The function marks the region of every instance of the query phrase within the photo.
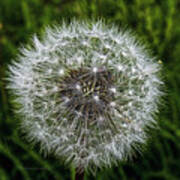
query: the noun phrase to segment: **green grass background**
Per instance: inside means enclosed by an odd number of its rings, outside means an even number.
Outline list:
[[[0,180],[19,180],[23,179],[28,180],[32,179],[37,180],[51,179],[66,180],[74,178],[74,172],[73,168],[65,167],[61,161],[57,160],[52,156],[44,158],[38,151],[38,147],[32,148],[23,138],[19,133],[18,128],[18,124],[19,120],[14,113],[10,97],[5,89],[6,83],[3,79],[5,77],[8,64],[15,58],[18,52],[18,48],[21,44],[28,43],[29,38],[35,33],[41,34],[45,25],[56,23],[61,23],[63,19],[70,21],[75,17],[78,19],[92,19],[103,18],[108,22],[112,22],[120,26],[127,26],[134,30],[145,41],[149,43],[153,52],[163,63],[163,73],[167,95],[164,102],[166,105],[161,108],[157,119],[159,123],[160,129],[152,132],[152,138],[150,139],[146,149],[143,154],[136,157],[130,162],[120,162],[118,167],[113,167],[102,171],[98,171],[96,177],[86,174],[84,179],[91,180],[95,179],[100,180],[138,180],[142,179],[173,180],[180,180],[180,1],[178,0],[0,0]]]

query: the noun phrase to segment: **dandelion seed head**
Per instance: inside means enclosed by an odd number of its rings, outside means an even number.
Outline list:
[[[145,46],[140,46],[137,39],[129,32],[121,31],[115,26],[111,27],[101,21],[90,23],[74,21],[68,25],[65,23],[59,27],[53,28],[47,28],[41,41],[34,35],[32,47],[22,48],[21,53],[18,57],[18,61],[9,66],[10,75],[9,78],[9,87],[17,97],[16,101],[22,105],[19,111],[23,117],[21,125],[29,140],[39,144],[42,151],[46,153],[54,153],[56,157],[65,159],[67,163],[72,163],[81,170],[87,169],[93,172],[96,167],[100,168],[112,165],[118,161],[131,157],[132,151],[141,147],[131,148],[137,144],[144,144],[147,138],[145,128],[155,126],[154,113],[158,112],[158,106],[160,97],[162,96],[161,87],[163,83],[158,75],[162,65],[155,58],[150,56]]]

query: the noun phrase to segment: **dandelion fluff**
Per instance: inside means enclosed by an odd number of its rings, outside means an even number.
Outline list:
[[[144,144],[147,138],[145,128],[156,124],[153,116],[158,110],[158,102],[161,95],[160,87],[162,83],[159,74],[160,66],[157,62],[156,58],[151,57],[145,47],[141,45],[131,33],[119,30],[116,26],[110,27],[101,21],[89,23],[74,21],[68,25],[65,22],[61,27],[47,28],[44,35],[41,40],[35,35],[32,41],[33,45],[22,49],[17,61],[10,65],[9,88],[13,91],[16,96],[16,100],[21,106],[19,112],[23,116],[21,124],[22,128],[26,133],[28,140],[40,144],[40,149],[47,154],[52,153],[59,158],[65,159],[66,162],[71,163],[81,170],[99,168],[110,166],[120,160],[124,160],[131,156],[133,149],[139,150],[139,144]]]

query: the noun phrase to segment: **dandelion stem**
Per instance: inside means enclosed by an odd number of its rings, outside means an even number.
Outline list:
[[[78,172],[76,169],[77,174],[76,172],[75,180],[84,180],[84,172]]]

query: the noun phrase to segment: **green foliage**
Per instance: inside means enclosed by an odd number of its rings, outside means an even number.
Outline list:
[[[1,0],[0,3],[0,180],[17,179],[60,179],[64,180],[74,178],[74,168],[64,167],[61,161],[49,156],[45,158],[38,153],[38,147],[32,148],[21,136],[18,129],[19,120],[15,115],[12,110],[13,103],[10,95],[5,88],[6,84],[5,80],[7,65],[13,61],[12,59],[16,57],[18,51],[18,47],[27,42],[33,33],[41,34],[44,26],[56,23],[61,24],[63,20],[71,21],[71,19],[75,17],[79,19],[94,19],[103,18],[108,22],[112,22],[120,26],[127,26],[135,31],[144,41],[149,43],[151,48],[162,62],[164,67],[163,72],[167,95],[164,102],[166,105],[161,108],[158,118],[160,128],[156,131],[152,133],[152,138],[150,139],[147,147],[143,154],[136,157],[132,161],[119,163],[118,167],[114,167],[104,170],[98,172],[96,178],[86,174],[85,179],[90,179],[107,180],[111,179],[116,180],[121,179],[126,180],[143,179],[162,179],[173,180],[180,179],[180,117],[180,59],[180,20],[180,12],[180,4],[178,0],[130,0],[50,0]]]

